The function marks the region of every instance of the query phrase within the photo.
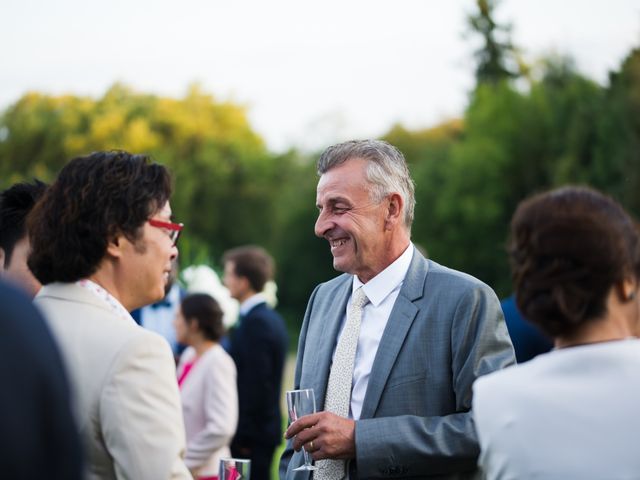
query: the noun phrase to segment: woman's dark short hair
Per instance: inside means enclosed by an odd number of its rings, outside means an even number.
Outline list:
[[[552,337],[572,335],[586,323],[597,320],[605,314],[607,297],[613,286],[627,277],[640,277],[640,248],[637,225],[616,201],[592,189],[583,187],[565,187],[533,196],[525,200],[518,206],[511,223],[510,258],[517,305],[524,316]]]
[[[187,295],[182,301],[181,306],[182,313],[185,321],[189,323],[195,321],[199,329],[207,339],[218,342],[224,332],[223,317],[223,313],[217,301],[207,294],[201,293]]]
[[[61,171],[56,180],[45,193],[30,214],[27,221],[32,251],[28,261],[29,268],[43,285],[53,282],[72,282],[89,276],[95,272],[106,253],[108,242],[120,233],[133,242],[140,238],[142,225],[169,200],[171,193],[171,181],[167,168],[152,162],[146,155],[135,155],[122,151],[97,152],[71,160]]]

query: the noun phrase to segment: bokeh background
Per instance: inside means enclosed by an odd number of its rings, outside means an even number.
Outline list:
[[[254,243],[264,246],[276,257],[279,310],[287,317],[294,344],[308,296],[317,283],[335,276],[327,243],[314,237],[316,175],[314,162],[323,147],[348,138],[383,137],[404,151],[416,183],[417,207],[412,239],[436,261],[476,275],[504,297],[511,292],[505,244],[509,220],[517,203],[530,193],[565,183],[589,184],[614,196],[637,216],[640,208],[640,3],[626,0],[452,0],[252,1],[185,0],[178,2],[135,0],[102,2],[87,0],[8,0],[0,8],[0,188],[33,176],[50,182],[69,158],[95,150],[116,148],[148,153],[171,169],[175,177],[173,208],[176,218],[187,225],[180,244],[182,267],[205,263],[219,271],[222,251],[241,244]]]

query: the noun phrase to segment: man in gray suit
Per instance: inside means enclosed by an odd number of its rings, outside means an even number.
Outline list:
[[[315,480],[382,478],[468,478],[474,476],[479,449],[470,411],[472,384],[477,377],[512,364],[515,357],[495,292],[477,279],[425,259],[409,241],[414,208],[414,187],[403,155],[386,141],[350,141],[328,148],[318,160],[317,206],[319,213],[314,232],[329,241],[335,269],[346,273],[317,287],[311,295],[300,334],[294,388],[314,388],[319,413],[306,416],[291,424],[285,435],[289,441],[280,462],[280,478],[310,478],[310,471],[294,472],[303,462],[302,447],[316,460]],[[364,307],[352,306],[352,297],[361,297],[364,291]]]

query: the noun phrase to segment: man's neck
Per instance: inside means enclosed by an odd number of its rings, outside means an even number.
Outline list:
[[[252,297],[258,293],[252,290],[247,290],[249,291],[244,292],[236,297],[236,298],[240,304],[244,303],[244,302]]]

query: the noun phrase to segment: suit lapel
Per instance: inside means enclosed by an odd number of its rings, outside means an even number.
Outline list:
[[[416,249],[402,287],[391,312],[377,351],[364,400],[361,418],[372,418],[378,406],[385,385],[410,328],[420,309],[413,302],[423,296],[428,266],[427,261]]]

